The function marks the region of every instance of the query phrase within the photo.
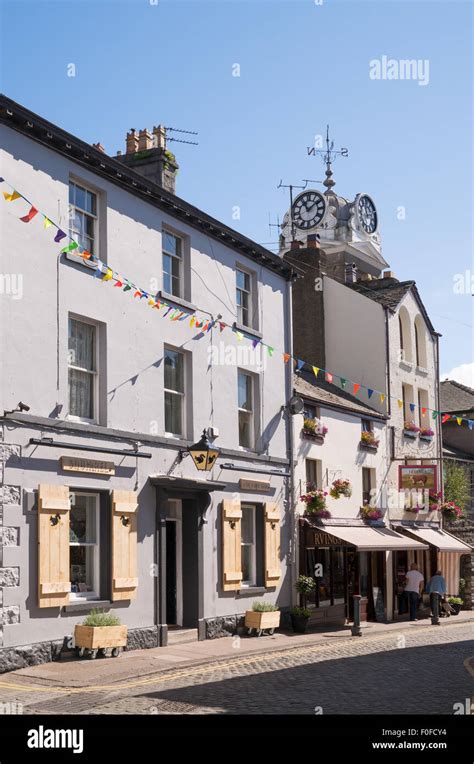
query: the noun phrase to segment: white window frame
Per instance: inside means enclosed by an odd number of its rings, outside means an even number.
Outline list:
[[[257,510],[256,505],[252,504],[242,503],[241,506],[242,515],[244,511],[251,511],[252,521],[252,534],[253,542],[245,542],[241,540],[241,551],[243,547],[252,547],[252,552],[250,560],[251,579],[241,581],[241,588],[248,588],[256,586],[256,512]]]
[[[92,320],[72,314],[68,314],[68,331],[67,336],[69,345],[69,322],[73,320],[79,323],[91,325],[94,329],[94,345],[93,360],[94,370],[91,370],[76,366],[69,362],[69,347],[68,350],[68,410],[67,419],[74,421],[89,423],[97,423],[99,414],[98,397],[98,385],[99,373],[98,369],[99,361],[99,333],[97,323]],[[92,405],[93,418],[80,417],[70,413],[70,392],[69,369],[87,373],[93,376],[92,394],[93,398]]]
[[[313,483],[318,489],[322,489],[322,464],[321,460],[308,457],[305,460],[305,488],[307,483]],[[308,480],[308,468],[310,463],[314,469],[315,475],[315,481]]]
[[[163,374],[163,387],[164,395],[163,400],[164,410],[164,427],[166,437],[177,438],[181,439],[185,437],[186,421],[186,413],[185,409],[186,403],[186,376],[187,372],[186,361],[186,354],[183,352],[171,346],[165,346],[164,351]],[[181,356],[182,360],[183,388],[183,392],[176,391],[165,387],[165,356],[168,351],[176,353]],[[176,395],[181,397],[180,433],[172,433],[166,429],[166,394]]]
[[[238,418],[238,434],[239,448],[244,450],[255,451],[255,418],[256,414],[255,403],[255,379],[252,374],[242,369],[238,369],[237,390]],[[247,377],[250,381],[251,403],[250,401],[251,408],[249,409],[240,408],[238,399],[239,393],[239,379],[240,375]],[[240,415],[242,414],[249,415],[250,427],[250,445],[242,445],[240,442]]]
[[[236,265],[236,308],[237,322],[242,326],[250,328],[254,328],[253,315],[254,292],[253,289],[253,274],[249,271],[239,265]],[[246,310],[248,315],[247,320],[244,320],[243,313],[243,309],[238,300],[239,295],[247,295],[247,306]],[[241,273],[248,278],[248,282],[249,288],[247,289],[238,286],[237,273]]]
[[[100,495],[97,493],[92,493],[84,491],[71,491],[71,511],[73,503],[73,497],[81,495],[95,498],[95,542],[73,542],[69,541],[69,547],[95,547],[94,563],[93,568],[94,589],[90,592],[70,592],[70,601],[96,600],[100,600],[100,524],[99,520],[100,516]]]
[[[71,185],[78,187],[91,194],[95,197],[95,203],[96,211],[95,215],[87,211],[68,201],[69,205],[69,212],[68,231],[71,238],[76,241],[77,239],[77,233],[73,231],[72,226],[75,212],[76,212],[93,220],[93,247],[84,248],[97,258],[99,257],[99,238],[98,234],[99,228],[98,222],[99,218],[99,194],[84,182],[74,178],[69,179],[68,193],[70,193]],[[70,254],[84,263],[83,258],[73,253]],[[83,246],[78,242],[81,247]]]
[[[182,236],[166,228],[162,228],[162,266],[163,276],[162,280],[163,286],[163,292],[171,295],[177,298],[184,298],[183,267],[184,245],[184,240]],[[173,283],[173,277],[170,273],[171,283],[171,289],[169,290],[165,288],[165,278],[164,257],[165,255],[178,262],[178,294],[176,294],[172,291]],[[170,252],[165,249],[165,235],[171,236],[179,242],[179,255]]]

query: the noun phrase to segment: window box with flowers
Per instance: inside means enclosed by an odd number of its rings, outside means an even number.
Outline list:
[[[364,521],[375,521],[379,520],[383,517],[383,513],[379,508],[373,507],[367,504],[360,508],[360,515]]]
[[[404,423],[403,435],[408,438],[415,439],[420,431],[420,428],[412,422],[408,421]]]
[[[342,496],[349,498],[352,494],[352,487],[348,479],[338,479],[333,482],[329,493],[333,499],[338,499]]]
[[[324,439],[329,429],[324,425],[318,419],[314,418],[314,419],[305,417],[304,420],[302,434],[304,437],[309,438],[321,443],[324,442]]]
[[[379,444],[379,440],[375,438],[374,434],[370,431],[362,431],[361,433],[360,446],[365,449],[373,451],[377,451]]]
[[[432,441],[434,435],[434,431],[430,428],[421,428],[419,432],[419,436],[420,440],[424,440],[428,442]]]
[[[326,509],[326,500],[327,492],[317,488],[311,484],[308,484],[307,488],[307,492],[300,497],[300,500],[306,504],[305,516],[310,516],[314,518],[327,519],[331,517],[331,513]]]
[[[462,509],[453,502],[443,502],[439,507],[439,511],[440,511],[444,519],[453,522],[463,519],[464,515]]]

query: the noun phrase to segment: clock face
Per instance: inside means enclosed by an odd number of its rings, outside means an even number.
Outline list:
[[[376,208],[371,198],[367,194],[362,194],[358,196],[357,207],[357,213],[359,222],[363,230],[368,234],[372,234],[376,231],[378,223],[378,218]]]
[[[299,195],[293,203],[292,214],[294,225],[298,228],[304,230],[317,226],[323,219],[326,209],[326,202],[322,194],[316,191],[305,191]]]

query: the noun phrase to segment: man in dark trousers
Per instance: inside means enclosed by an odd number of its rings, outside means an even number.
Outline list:
[[[437,570],[430,580],[427,587],[427,591],[430,595],[431,617],[432,625],[440,625],[439,617],[441,600],[446,594],[446,583],[441,570]]]
[[[408,599],[410,617],[410,621],[417,621],[417,610],[423,586],[424,578],[422,574],[418,571],[418,567],[416,563],[411,563],[410,570],[406,574],[406,584],[405,589]]]

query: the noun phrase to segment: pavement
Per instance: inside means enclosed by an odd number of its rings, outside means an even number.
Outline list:
[[[474,612],[462,612],[457,616],[442,620],[440,626],[432,626],[429,618],[415,622],[373,623],[362,626],[362,637],[351,637],[350,628],[318,629],[304,635],[282,632],[260,637],[231,637],[123,653],[119,658],[73,659],[30,667],[0,676],[0,703],[17,704],[23,714],[120,714],[311,713],[356,713],[439,713],[453,713],[454,703],[463,703],[474,696]]]

